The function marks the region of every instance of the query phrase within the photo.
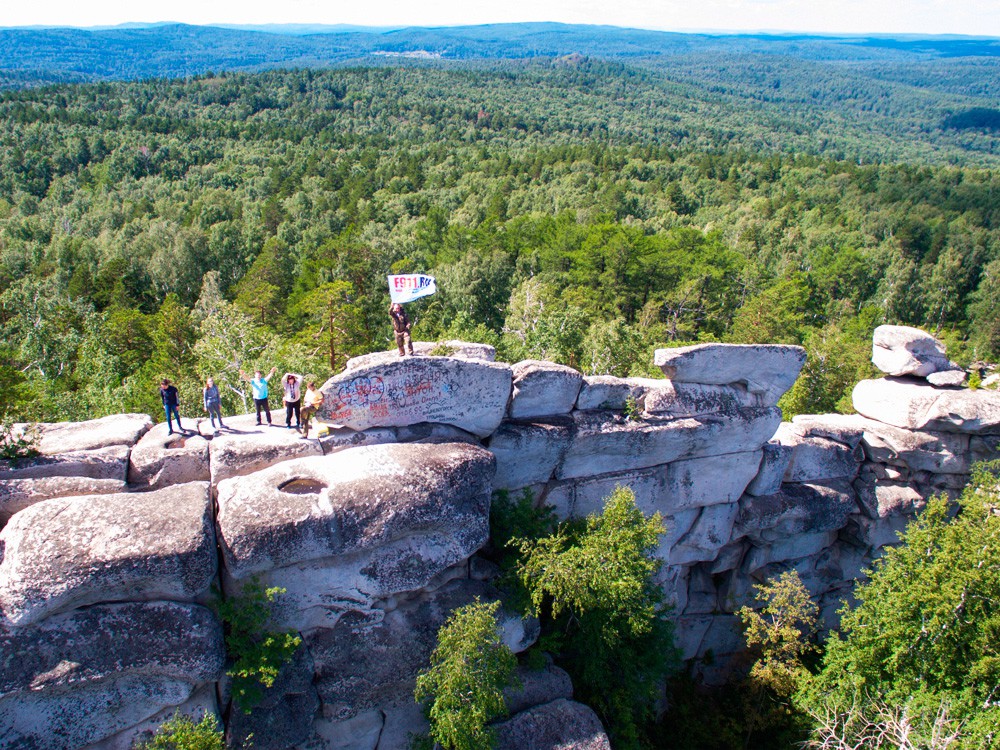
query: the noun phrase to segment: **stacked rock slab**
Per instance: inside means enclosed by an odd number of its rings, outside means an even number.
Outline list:
[[[799,416],[784,424],[776,402],[793,383],[805,359],[800,347],[703,345],[656,351],[665,379],[586,376],[546,362],[494,363],[492,350],[456,341],[452,357],[373,354],[323,384],[325,433],[307,439],[282,424],[257,426],[252,415],[227,417],[224,431],[190,419],[184,436],[167,436],[145,416],[127,415],[84,423],[42,426],[42,456],[0,468],[0,663],[17,665],[0,673],[0,747],[124,750],[179,710],[197,719],[206,711],[226,718],[226,734],[236,743],[253,734],[255,748],[395,750],[427,725],[411,697],[416,673],[425,666],[439,627],[458,605],[497,598],[494,567],[475,554],[486,541],[491,493],[529,491],[564,519],[598,513],[615,486],[629,486],[643,511],[663,513],[668,528],[659,545],[660,581],[674,607],[679,645],[707,683],[722,680],[744,642],[734,612],[751,601],[754,584],[794,567],[820,602],[831,627],[841,598],[933,493],[960,491],[975,461],[997,457],[1000,438],[1000,395],[951,386],[961,375],[926,333],[880,331],[874,356],[891,358],[893,375],[856,386],[856,415]],[[227,709],[220,622],[208,606],[210,585],[236,596],[251,581],[282,588],[269,626],[301,634],[303,645],[251,715]],[[507,697],[514,715],[496,728],[503,747],[607,748],[607,738],[592,712],[574,702],[564,674],[552,671],[523,678],[524,689]],[[505,610],[502,621],[506,643],[520,652],[537,638],[537,624]]]

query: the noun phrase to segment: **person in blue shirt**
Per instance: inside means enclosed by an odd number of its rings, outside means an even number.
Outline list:
[[[162,379],[160,389],[160,395],[168,424],[168,434],[174,434],[173,430],[172,417],[176,419],[178,431],[183,432],[178,410],[179,404],[178,389],[171,383],[169,379]]]
[[[277,371],[277,367],[273,367],[265,378],[262,371],[258,369],[254,371],[254,378],[249,378],[241,369],[240,374],[243,380],[250,382],[256,410],[257,425],[261,425],[261,415],[262,411],[265,413],[268,425],[272,425],[272,420],[268,400],[269,391],[268,386],[268,381]]]

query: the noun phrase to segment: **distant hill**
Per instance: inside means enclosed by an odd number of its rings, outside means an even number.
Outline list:
[[[305,24],[219,27],[176,24],[132,24],[110,28],[0,28],[0,72],[8,73],[3,85],[10,85],[11,73],[31,71],[38,81],[75,79],[102,80],[192,76],[210,71],[253,71],[272,68],[339,66],[410,53],[447,61],[518,59],[576,54],[611,60],[653,61],[698,54],[767,54],[795,59],[845,63],[905,63],[952,58],[1000,59],[1000,39],[960,37],[684,34],[614,27],[537,23],[523,23],[431,28],[375,28]]]

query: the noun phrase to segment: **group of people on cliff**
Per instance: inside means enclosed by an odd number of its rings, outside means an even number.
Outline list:
[[[301,431],[303,437],[308,437],[309,423],[323,402],[323,395],[312,381],[308,382],[303,402],[301,391],[301,376],[291,373],[285,373],[281,380],[286,417],[286,428],[291,429],[291,420],[295,416],[295,429]],[[255,370],[252,379],[241,369],[239,378],[250,383],[256,414],[256,425],[262,426],[262,415],[266,418],[268,426],[273,424],[269,403],[269,382],[278,370],[273,367],[265,377],[261,370]],[[399,356],[414,355],[411,333],[411,323],[401,303],[394,303],[388,308]],[[160,386],[160,395],[163,405],[169,434],[174,434],[173,424],[176,420],[177,430],[183,433],[179,411],[179,392],[169,379],[163,379]],[[204,411],[208,413],[214,430],[218,420],[218,429],[227,429],[222,421],[220,392],[212,377],[208,377],[202,391]]]
[[[307,382],[304,398],[301,392],[301,376],[291,373],[285,373],[281,380],[286,417],[286,428],[291,430],[293,415],[295,419],[295,429],[301,432],[303,437],[308,437],[310,419],[315,415],[323,401],[323,394],[313,381]],[[270,407],[269,382],[278,369],[273,368],[266,376],[261,370],[255,370],[252,378],[240,369],[240,379],[250,383],[258,427],[262,425],[262,415],[269,425],[273,425]],[[169,379],[163,379],[160,386],[160,395],[163,405],[169,434],[174,434],[174,421],[179,432],[184,433],[179,412],[179,392]],[[209,415],[213,429],[226,429],[221,412],[221,395],[213,377],[208,377],[202,390],[203,408]]]

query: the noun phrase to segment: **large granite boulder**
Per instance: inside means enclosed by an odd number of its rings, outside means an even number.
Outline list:
[[[110,737],[121,734],[170,708],[182,706],[193,696],[194,688],[191,682],[183,678],[129,674],[116,678],[84,685],[70,691],[53,691],[31,692],[0,701],[0,747],[30,750],[78,750],[91,747]],[[125,746],[120,745],[113,750],[124,750]]]
[[[913,327],[896,325],[883,325],[876,328],[873,335],[873,345],[872,362],[880,370],[890,376],[900,376],[911,375],[921,377],[944,371],[961,370],[947,359],[943,343],[924,331]]]
[[[594,711],[583,704],[562,698],[521,712],[509,719],[496,725],[496,750],[611,750],[610,742],[599,719]]]
[[[492,345],[456,340],[448,340],[440,342],[429,342],[413,341],[414,354],[418,357],[441,356],[469,360],[495,361],[496,351]],[[345,371],[357,370],[372,365],[384,365],[400,359],[397,349],[384,351],[370,353],[348,359],[345,365]],[[431,352],[441,352],[432,356]]]
[[[490,451],[496,457],[497,469],[494,485],[495,489],[516,489],[547,482],[553,475],[561,461],[570,442],[573,430],[573,421],[568,417],[556,417],[545,420],[537,420],[530,422],[518,422],[504,421],[490,439],[488,445]]]
[[[797,346],[779,345],[698,344],[689,346],[655,350],[654,364],[661,369],[666,377],[677,382],[717,385],[743,384],[750,393],[759,394],[767,405],[773,405],[794,383],[806,359],[805,349]]]
[[[0,533],[3,558],[0,567],[0,626],[27,626],[55,613],[91,604],[132,600],[192,600],[206,591],[215,576],[217,561],[208,484],[192,483],[146,493],[128,493],[46,500],[17,513]]]
[[[512,365],[513,391],[509,412],[510,419],[526,419],[544,416],[566,414],[574,408],[583,382],[583,376],[573,368],[545,361],[525,360]]]
[[[576,430],[556,478],[566,479],[631,470],[669,463],[681,459],[753,451],[763,445],[774,433],[781,421],[781,411],[775,407],[743,409],[732,415],[718,414],[686,419],[652,419],[633,421],[609,412],[573,412]]]
[[[465,444],[385,444],[342,451],[329,456],[287,461],[251,476],[223,481],[218,488],[218,522],[220,542],[228,573],[237,578],[300,563],[380,548],[394,541],[425,534],[453,536],[455,548],[467,556],[487,540],[491,482],[495,469],[494,457],[482,448]],[[370,562],[382,577],[417,567],[418,559],[389,559],[380,554]],[[427,549],[423,562],[439,558],[439,550]]]
[[[923,382],[909,379],[882,378],[877,380],[863,380],[856,385],[852,394],[854,407],[860,414],[874,420],[910,430],[933,430],[968,433],[1000,432],[1000,392],[959,389],[940,389]]]
[[[39,502],[54,498],[101,494],[120,493],[126,490],[125,482],[117,479],[93,479],[85,477],[63,477],[57,476],[52,478],[0,480],[0,528],[2,528],[15,513]]]
[[[971,469],[971,440],[969,435],[950,432],[928,432],[898,428],[878,421],[858,417],[858,423],[864,427],[864,450],[869,460],[890,466],[904,468],[913,472],[924,471],[936,474],[968,474]]]
[[[36,426],[39,436],[38,449],[43,455],[55,455],[70,452],[95,450],[112,446],[124,445],[130,447],[136,443],[143,434],[153,426],[152,418],[145,414],[118,414],[81,422],[41,423]],[[24,430],[30,426],[23,424],[17,424],[13,427],[17,430]]]
[[[351,370],[329,379],[322,387],[325,399],[317,416],[319,420],[358,430],[379,426],[400,426],[423,422],[450,424],[480,437],[485,437],[493,432],[503,419],[511,393],[512,373],[508,365],[482,361],[462,360],[445,357],[407,357],[379,365],[369,365]]]
[[[161,423],[147,432],[132,449],[129,460],[128,482],[137,487],[154,489],[197,481],[208,481],[210,477],[209,456],[209,440],[197,433],[170,434],[167,424]]]
[[[62,692],[129,674],[175,678],[197,684],[217,681],[221,677],[225,658],[221,623],[213,612],[199,605],[160,601],[100,605],[52,616],[31,626],[0,631],[0,662],[6,666],[0,674],[0,700],[23,694],[51,691]]]
[[[740,500],[741,509],[732,538],[748,537],[754,542],[767,543],[792,539],[799,536],[837,531],[845,525],[849,516],[857,511],[857,504],[850,484],[842,480],[825,483],[785,483],[780,492],[773,495],[756,497],[747,495]]]
[[[324,449],[320,441],[315,439],[305,439],[295,429],[286,429],[283,423],[283,413],[274,425],[256,425],[255,415],[249,414],[226,418],[228,429],[214,437],[209,444],[209,464],[212,484],[216,486],[225,479],[250,474],[282,462],[303,457],[323,455]]]
[[[603,409],[622,412],[626,407],[630,398],[637,406],[641,406],[641,400],[647,389],[647,384],[654,383],[659,384],[663,381],[648,379],[625,379],[604,375],[584,376],[583,383],[578,396],[576,406],[577,410],[590,410]]]
[[[770,406],[760,393],[750,393],[742,384],[728,385],[712,385],[666,380],[652,382],[656,384],[647,387],[643,400],[643,408],[646,413],[653,416],[675,418],[694,417],[712,414],[733,415],[745,408]]]
[[[784,482],[818,482],[837,479],[853,479],[857,474],[865,455],[859,444],[852,449],[848,445],[823,437],[800,434],[793,424],[783,422],[773,439],[780,444],[791,448],[791,455],[784,477]]]
[[[111,479],[124,482],[127,476],[129,455],[129,447],[125,445],[114,445],[91,450],[71,451],[61,454],[43,455],[35,457],[0,461],[0,480],[15,479],[36,479],[56,477],[84,477],[94,479]]]

